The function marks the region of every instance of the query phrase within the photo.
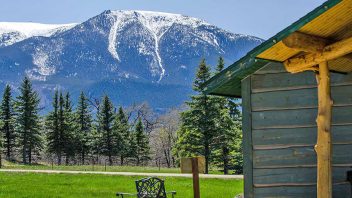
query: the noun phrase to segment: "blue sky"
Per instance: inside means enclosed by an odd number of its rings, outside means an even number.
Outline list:
[[[240,33],[252,35],[266,39],[272,36],[324,2],[324,0],[0,0],[0,21],[17,22],[63,23],[82,22],[89,18],[109,9],[116,10],[144,10],[177,13],[195,17],[203,19],[210,23],[235,33]]]

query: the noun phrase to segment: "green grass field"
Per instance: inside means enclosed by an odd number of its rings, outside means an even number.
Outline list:
[[[10,173],[0,172],[0,197],[5,197],[9,198],[16,197],[36,198],[59,197],[70,197],[74,198],[79,197],[115,197],[115,192],[135,192],[134,181],[142,177],[136,177],[99,175],[79,174],[75,175],[71,174],[53,174],[31,173]],[[200,183],[201,187],[201,198],[232,198],[236,195],[242,193],[243,189],[243,180],[206,179],[201,179]],[[193,196],[192,191],[192,180],[189,178],[175,178],[168,177],[164,178],[167,191],[176,190],[178,198],[190,198]]]
[[[149,167],[127,166],[106,166],[96,165],[92,166],[92,165],[77,166],[75,165],[69,166],[59,165],[61,166],[47,164],[33,165],[23,165],[15,163],[13,163],[5,161],[4,164],[5,165],[1,168],[8,169],[21,169],[42,170],[61,170],[82,171],[97,171],[118,172],[134,172],[155,173],[180,173],[180,168],[167,168]],[[210,170],[210,174],[223,174],[223,173],[215,169],[211,169],[213,170]]]

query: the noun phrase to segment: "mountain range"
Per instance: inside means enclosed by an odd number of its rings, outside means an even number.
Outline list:
[[[215,66],[219,56],[224,58],[226,64],[230,64],[244,55],[250,50],[261,43],[262,39],[252,36],[232,33],[210,24],[200,19],[182,15],[158,12],[140,11],[114,11],[108,10],[82,23],[70,24],[50,24],[0,22],[0,90],[8,83],[15,88],[19,86],[20,81],[26,75],[32,80],[35,88],[40,94],[43,107],[49,108],[53,92],[57,88],[70,91],[75,99],[82,90],[86,92],[90,98],[99,98],[104,94],[108,94],[116,105],[121,105],[125,106],[146,101],[155,109],[163,110],[180,105],[192,94],[192,83],[196,69],[201,59],[205,58],[208,64]]]

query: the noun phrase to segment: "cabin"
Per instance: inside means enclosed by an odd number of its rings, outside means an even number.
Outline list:
[[[205,93],[215,95],[242,98],[243,124],[244,176],[244,192],[245,198],[260,197],[296,197],[343,198],[352,197],[351,181],[352,169],[352,0],[329,0],[251,51],[245,56],[208,81],[205,86]]]

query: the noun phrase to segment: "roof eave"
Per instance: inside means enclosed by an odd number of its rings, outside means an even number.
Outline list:
[[[239,80],[235,83],[240,83],[241,80],[251,74],[263,67],[265,64],[258,66],[257,62],[264,62],[268,63],[270,61],[267,60],[256,58],[257,56],[294,32],[298,30],[302,27],[334,6],[343,0],[328,0],[320,6],[315,9],[297,21],[275,35],[252,50],[245,56],[233,64],[228,67],[224,70],[207,81],[205,85],[205,93],[209,94],[213,94],[214,90],[220,87],[230,80],[235,77]],[[226,96],[230,96],[228,94],[216,93],[217,95],[221,94]]]

